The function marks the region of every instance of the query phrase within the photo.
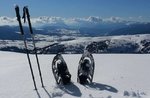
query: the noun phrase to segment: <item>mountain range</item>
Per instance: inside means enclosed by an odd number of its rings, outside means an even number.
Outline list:
[[[82,36],[91,37],[102,36],[106,36],[123,35],[127,35],[144,34],[150,34],[150,23],[137,23],[139,24],[134,24],[118,26],[114,24],[114,26],[110,26],[96,27],[81,27],[79,28],[71,26],[48,26],[48,25],[40,27],[34,27],[33,29],[34,33],[38,34],[54,36],[61,36],[65,35],[70,36]],[[0,39],[7,40],[18,40],[22,39],[20,37],[19,31],[20,33],[19,26],[12,26],[6,25],[4,26],[0,26]],[[24,30],[28,38],[29,32],[29,30],[27,26],[24,26]]]
[[[32,18],[33,31],[35,35],[35,39],[37,44],[38,44],[38,53],[56,53],[60,52],[67,53],[83,53],[83,52],[85,48],[95,53],[145,53],[149,53],[150,51],[149,45],[150,24],[149,22],[145,23],[146,22],[140,22],[126,21],[116,17],[112,17],[109,19],[102,19],[99,17],[80,18],[66,19],[61,18],[57,17],[40,17],[36,18]],[[25,52],[23,46],[23,44],[19,42],[23,39],[22,38],[20,34],[20,29],[15,18],[4,17],[0,17],[0,43],[1,45],[0,50],[10,51],[21,52]],[[30,49],[32,54],[33,53],[32,48],[33,48],[30,36],[29,28],[28,27],[26,22],[23,27],[24,29],[26,39],[27,38],[29,46],[29,51]],[[117,39],[114,41],[115,36]],[[134,36],[136,36],[136,39],[134,39]],[[105,41],[109,43],[106,44]],[[123,40],[122,38],[123,35]],[[99,39],[101,40],[96,40]]]

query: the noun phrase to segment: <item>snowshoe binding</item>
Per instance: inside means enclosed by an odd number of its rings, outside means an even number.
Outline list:
[[[77,82],[80,82],[78,83],[83,84],[92,83],[93,79],[94,71],[95,68],[94,59],[92,55],[92,54],[87,51],[85,52],[84,53],[81,58],[79,62],[77,78]]]
[[[66,63],[61,54],[57,54],[54,58],[52,64],[52,71],[57,84],[62,84],[66,85],[66,84],[70,83],[71,79],[71,74],[70,74]]]

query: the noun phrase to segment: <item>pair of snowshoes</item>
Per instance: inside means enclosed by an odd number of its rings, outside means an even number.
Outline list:
[[[93,81],[94,69],[95,68],[94,59],[91,53],[87,52],[85,52],[82,56],[79,62],[77,77],[77,82],[81,83],[79,84],[84,84],[91,83]],[[57,84],[61,84],[65,85],[70,83],[71,81],[71,75],[69,71],[66,63],[61,54],[57,54],[54,58],[52,64],[52,68],[53,74]]]

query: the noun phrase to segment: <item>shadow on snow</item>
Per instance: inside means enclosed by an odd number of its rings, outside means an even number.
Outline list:
[[[52,97],[45,87],[43,88],[46,93],[47,94],[49,98],[53,98]],[[42,98],[39,92],[37,91],[39,90],[35,90],[38,97],[38,98]]]
[[[91,88],[97,90],[104,91],[102,90],[108,91],[114,93],[118,93],[118,90],[115,88],[109,85],[98,83],[93,82],[93,83],[85,85],[83,85],[87,88]],[[72,83],[71,83],[68,85],[59,86],[60,89],[66,93],[72,95],[72,96],[81,97],[82,94],[80,90],[77,86]],[[50,98],[57,97],[55,96],[51,96],[49,92],[44,88],[44,90],[47,94],[49,97]],[[36,91],[36,92],[38,96],[38,98],[42,98],[41,97],[38,91]],[[64,94],[59,94],[59,98],[60,97]],[[58,94],[57,95],[58,97]]]
[[[119,91],[117,89],[109,85],[97,83],[93,82],[93,83],[86,85],[85,86],[85,87],[94,89],[99,90],[105,90],[110,92],[117,93]]]
[[[60,88],[60,89],[69,94],[77,97],[81,97],[82,94],[80,90],[77,86],[72,83],[68,84],[70,85],[64,85],[61,87]]]

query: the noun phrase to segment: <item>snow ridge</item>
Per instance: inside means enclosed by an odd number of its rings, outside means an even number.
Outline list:
[[[36,45],[38,49],[38,53],[44,54],[48,54],[50,53],[54,54],[59,52],[66,53],[73,53],[77,54],[85,52],[84,51],[84,49],[86,49],[93,53],[150,53],[150,35],[148,34],[134,35],[130,35],[112,36],[94,37],[84,37],[66,36],[56,36],[40,35],[40,34],[36,36]],[[23,42],[19,40],[0,40],[0,50],[8,51],[21,52],[25,52]],[[32,41],[28,41],[28,47],[31,53],[33,53],[33,48]]]

